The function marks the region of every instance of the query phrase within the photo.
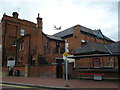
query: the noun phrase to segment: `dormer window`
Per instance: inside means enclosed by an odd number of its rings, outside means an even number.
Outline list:
[[[26,31],[22,28],[20,31],[20,35],[23,36],[24,36],[25,32]]]

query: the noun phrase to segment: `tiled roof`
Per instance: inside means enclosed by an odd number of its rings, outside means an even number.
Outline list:
[[[87,54],[96,52],[109,53],[109,50],[102,44],[95,42],[87,42],[86,44],[82,46],[77,48],[74,53],[75,54],[86,54],[87,52]]]
[[[88,43],[82,46],[77,48],[74,53],[75,55],[78,54],[86,54],[93,53],[97,51],[97,52],[108,53],[119,53],[120,51],[120,43],[116,43],[106,44],[107,45],[100,44],[96,42],[86,42]]]
[[[56,36],[61,37],[62,38],[71,34],[73,34],[74,28],[74,27],[79,26],[80,27],[80,31],[86,33],[97,37],[103,39],[111,41],[114,41],[109,38],[103,35],[100,29],[98,30],[93,30],[86,27],[79,25],[75,25],[77,26],[74,26],[70,28],[64,30],[53,35]]]
[[[120,51],[120,42],[116,43],[109,44],[105,45],[107,46],[109,50],[113,53],[119,53]]]
[[[73,34],[73,30],[75,30],[73,28],[69,28],[65,30],[57,33],[53,35],[59,37],[63,37],[68,35]]]
[[[55,40],[63,41],[65,40],[61,38],[56,36],[50,35],[45,34],[47,38]]]

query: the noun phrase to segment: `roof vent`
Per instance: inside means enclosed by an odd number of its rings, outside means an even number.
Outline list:
[[[85,40],[81,40],[82,44],[83,43],[87,42]]]

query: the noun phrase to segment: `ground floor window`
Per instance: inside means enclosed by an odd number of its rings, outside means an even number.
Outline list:
[[[101,67],[100,62],[100,58],[93,58],[93,64],[94,68],[100,68]]]

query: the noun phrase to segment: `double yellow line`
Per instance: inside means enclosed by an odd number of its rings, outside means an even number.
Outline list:
[[[31,87],[22,86],[16,85],[12,85],[4,84],[0,84],[2,86],[7,86],[12,87],[23,88],[33,88]]]

